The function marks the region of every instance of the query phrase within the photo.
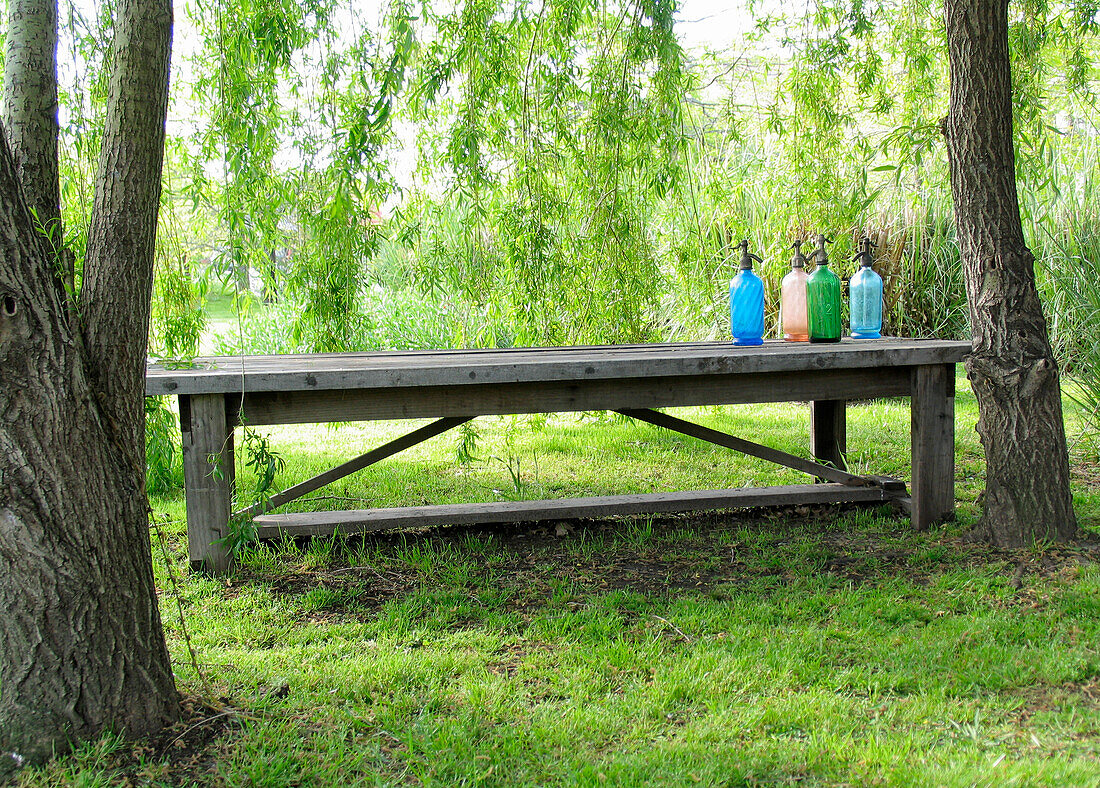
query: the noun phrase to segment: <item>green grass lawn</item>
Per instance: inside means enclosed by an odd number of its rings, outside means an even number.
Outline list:
[[[152,501],[179,586],[174,589],[159,543],[154,544],[163,615],[187,718],[164,738],[134,746],[111,736],[20,778],[21,786],[100,785],[358,786],[363,785],[1100,785],[1100,553],[1087,545],[999,552],[961,538],[977,516],[983,469],[973,397],[960,376],[957,403],[957,522],[917,535],[892,509],[814,508],[564,523],[265,544],[245,552],[233,578],[211,579],[187,572],[181,491]],[[564,496],[799,482],[804,477],[648,426],[593,416],[557,416],[543,420],[486,418],[477,422],[476,460],[456,464],[457,437],[448,434],[337,484],[307,506],[327,508]],[[410,429],[411,423],[263,429],[287,463],[276,485],[283,487]],[[872,402],[849,407],[849,452],[855,469],[908,477],[909,412],[906,402]],[[677,410],[678,415],[805,455],[807,419],[804,405]],[[1100,478],[1081,457],[1075,464],[1075,500],[1083,526],[1098,531]],[[1073,432],[1078,416],[1070,403],[1067,418]]]

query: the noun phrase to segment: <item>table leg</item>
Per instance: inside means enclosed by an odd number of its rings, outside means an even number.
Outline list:
[[[816,460],[843,470],[847,470],[846,457],[846,400],[821,400],[811,402],[811,453]]]
[[[218,574],[228,571],[230,556],[225,546],[218,541],[223,537],[231,512],[235,473],[233,432],[227,418],[225,396],[221,394],[180,396],[180,407],[189,555],[192,569]]]
[[[912,504],[911,523],[916,530],[927,530],[932,524],[954,518],[954,364],[918,366],[914,369],[911,402]]]

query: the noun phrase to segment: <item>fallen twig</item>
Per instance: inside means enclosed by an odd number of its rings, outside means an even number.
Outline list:
[[[689,644],[693,642],[692,638],[687,635],[679,628],[666,619],[651,613],[653,618],[665,624],[676,632]]]

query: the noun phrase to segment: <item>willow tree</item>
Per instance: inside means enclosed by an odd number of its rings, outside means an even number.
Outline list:
[[[1065,540],[1074,537],[1076,528],[1069,483],[1069,469],[1058,371],[1035,281],[1034,259],[1024,240],[1019,209],[1013,147],[1012,83],[1008,40],[1008,0],[947,0],[946,13],[950,69],[950,106],[946,130],[954,205],[973,334],[973,350],[965,365],[979,405],[978,431],[986,454],[987,473],[981,536],[1004,547],[1023,546],[1039,540]]]
[[[552,344],[649,341],[659,335],[657,308],[667,289],[656,241],[659,209],[681,178],[686,60],[674,30],[674,0],[468,0],[425,11],[434,35],[420,46],[407,108],[439,152],[433,164],[454,185],[440,201],[426,196],[406,214],[415,218],[416,275],[422,284],[455,293],[491,321],[508,326],[512,344]],[[495,343],[501,338],[488,332],[462,338],[470,344]]]
[[[41,761],[71,743],[109,729],[135,736],[150,734],[178,717],[178,700],[159,615],[152,568],[144,480],[143,409],[144,371],[165,128],[172,11],[169,0],[120,0],[116,8],[105,125],[80,290],[74,293],[58,260],[59,234],[41,220],[57,213],[56,10],[48,0],[12,1],[5,86],[5,134],[0,136],[0,610],[0,752],[8,753],[6,764]]]

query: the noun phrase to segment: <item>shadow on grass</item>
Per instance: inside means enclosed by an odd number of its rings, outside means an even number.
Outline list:
[[[1030,579],[1056,579],[1100,558],[1098,542],[1025,550],[1002,550],[964,540],[951,525],[923,535],[910,531],[908,519],[895,515],[891,507],[798,506],[740,515],[727,513],[520,525],[422,529],[418,532],[324,540],[291,540],[259,546],[243,555],[234,586],[267,583],[275,595],[298,601],[313,618],[349,616],[360,619],[375,615],[383,606],[431,588],[431,592],[493,590],[491,605],[500,612],[517,613],[526,620],[565,597],[576,598],[617,593],[643,596],[656,604],[691,595],[721,600],[735,594],[774,595],[797,586],[867,588],[896,585],[899,580],[918,587],[959,571],[978,572],[1015,593],[1000,604],[1024,604]]]

